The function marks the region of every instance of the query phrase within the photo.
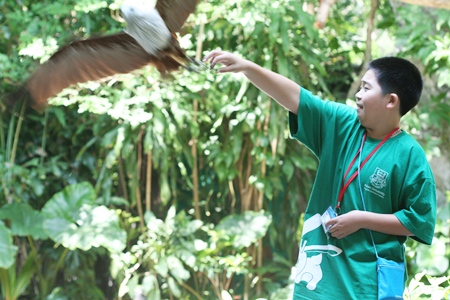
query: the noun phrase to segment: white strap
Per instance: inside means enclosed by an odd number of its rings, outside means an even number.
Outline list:
[[[361,168],[360,170],[361,163],[361,159],[363,147],[364,143],[362,141],[359,154],[358,163],[358,178],[360,193],[363,205],[364,211],[367,211],[363,194],[361,182]],[[376,248],[371,230],[369,230],[370,235],[374,249],[376,257],[378,258],[378,253]]]

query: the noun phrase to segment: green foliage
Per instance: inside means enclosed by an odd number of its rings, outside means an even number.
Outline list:
[[[247,211],[241,216],[230,215],[222,219],[215,228],[222,240],[225,240],[227,244],[236,250],[240,250],[249,246],[257,240],[265,236],[265,234],[271,222],[271,218],[270,215],[264,214],[262,211],[256,212]]]
[[[18,248],[18,247],[13,244],[10,230],[8,229],[2,221],[0,221],[0,268],[2,268],[6,269],[10,267],[14,264],[14,257],[17,252]]]
[[[90,183],[80,183],[68,186],[60,192],[56,193],[42,208],[42,212],[45,219],[43,223],[43,230],[48,233],[49,237],[58,244],[62,244],[66,248],[71,250],[80,249],[86,251],[94,247],[104,247],[113,253],[122,251],[125,247],[125,237],[126,233],[120,229],[118,222],[118,218],[115,212],[103,206],[95,206],[95,191]]]
[[[405,292],[405,299],[441,299],[449,298],[450,292],[450,278],[449,265],[450,253],[447,246],[449,241],[450,217],[450,192],[447,192],[447,200],[445,205],[439,208],[437,216],[437,222],[435,230],[435,236],[431,246],[426,246],[410,239],[407,244],[407,259],[409,263],[409,274],[414,276],[410,278],[408,286]]]
[[[248,274],[251,260],[246,252],[246,248],[254,244],[265,235],[272,218],[263,212],[247,212],[241,215],[231,215],[225,218],[216,226],[212,224],[205,225],[201,220],[193,220],[182,211],[177,214],[174,206],[168,209],[166,219],[158,219],[152,212],[147,212],[145,216],[146,224],[146,232],[140,236],[139,241],[131,247],[129,252],[113,255],[112,276],[120,282],[119,296],[129,295],[132,299],[138,291],[150,299],[164,299],[169,293],[178,298],[189,299],[187,295],[191,295],[198,299],[215,299],[225,291],[234,275]]]
[[[104,206],[95,205],[95,192],[91,184],[85,182],[68,186],[48,200],[41,211],[34,210],[30,205],[22,203],[7,204],[0,208],[0,219],[8,220],[11,230],[7,229],[0,220],[0,248],[2,252],[2,258],[0,266],[0,272],[2,287],[2,295],[9,299],[15,299],[22,294],[37,271],[39,276],[40,290],[42,296],[46,296],[54,286],[57,274],[63,266],[64,261],[68,262],[75,254],[67,251],[80,249],[86,251],[94,247],[103,247],[113,254],[124,250],[126,234],[119,226],[118,217],[114,210],[110,210]],[[24,265],[19,267],[15,259],[17,248],[12,242],[12,236],[27,237],[29,241],[30,252]],[[46,240],[48,237],[57,245],[62,244],[66,249],[54,258],[47,257],[35,247],[39,240]],[[92,282],[78,286],[84,288],[91,299],[104,297],[95,285],[90,289],[86,289]],[[91,280],[85,266],[81,274],[76,274],[76,278]],[[72,266],[81,264],[82,258],[77,256],[76,263],[71,263]],[[63,273],[70,273],[70,268],[66,267]],[[70,294],[71,290],[66,288],[65,295]],[[79,291],[72,291],[72,295],[79,295]],[[20,269],[20,274],[16,277],[16,269]],[[93,264],[92,259],[86,263]],[[91,277],[96,276],[92,272]]]
[[[30,205],[23,203],[13,203],[4,205],[0,210],[0,219],[4,220],[5,219],[9,220],[11,225],[11,234],[14,235],[23,237],[30,236],[36,240],[44,240],[48,238],[48,236],[45,232],[43,226],[44,221],[44,217],[40,212],[33,209]]]
[[[404,295],[405,299],[409,300],[418,299],[435,299],[439,300],[448,298],[450,294],[450,277],[434,277],[427,275],[427,271],[425,270],[414,276],[406,290]]]
[[[16,264],[12,264],[8,269],[0,268],[0,285],[2,294],[5,300],[13,300],[18,299],[25,290],[29,284],[32,277],[37,267],[35,263],[33,255],[30,255],[26,260],[21,270],[20,274],[16,275]]]

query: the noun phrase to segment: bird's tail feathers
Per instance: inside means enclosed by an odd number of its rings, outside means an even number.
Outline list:
[[[193,72],[200,73],[200,71],[210,70],[209,69],[209,68],[206,64],[199,60],[194,57],[188,57],[188,59],[187,64],[183,64],[183,67],[187,70]]]

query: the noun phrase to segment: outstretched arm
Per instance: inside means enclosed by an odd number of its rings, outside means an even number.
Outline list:
[[[210,61],[212,69],[217,64],[225,65],[217,70],[218,73],[235,72],[233,73],[241,72],[245,74],[250,81],[258,88],[272,98],[282,106],[294,114],[298,113],[300,90],[300,86],[293,81],[281,75],[264,68],[252,62],[227,52],[215,50],[205,56],[204,61]]]

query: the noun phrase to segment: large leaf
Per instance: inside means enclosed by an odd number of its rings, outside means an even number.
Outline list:
[[[433,241],[431,247],[427,245],[419,244],[416,251],[416,261],[418,269],[426,269],[428,274],[432,276],[436,276],[445,274],[448,269],[449,265],[449,260],[446,256],[446,246],[445,239],[433,238]]]
[[[71,250],[80,249],[86,251],[93,247],[98,247],[102,246],[114,253],[122,251],[125,247],[126,233],[120,228],[118,217],[114,211],[109,209],[104,206],[97,206],[93,205],[95,198],[94,188],[88,183],[80,183],[75,185],[66,187],[64,190],[54,195],[43,208],[45,219],[43,225],[44,229],[51,239],[67,248]]]
[[[247,247],[254,243],[265,235],[271,222],[271,216],[261,211],[259,212],[247,211],[241,215],[231,215],[226,217],[216,226],[216,230],[227,236],[231,240],[233,245],[236,249],[240,249],[244,247]]]
[[[16,254],[18,249],[14,244],[13,246],[12,237],[10,231],[4,224],[1,220],[0,222],[0,268],[8,269],[6,268],[8,268],[14,263]]]
[[[43,229],[43,222],[44,218],[39,211],[33,209],[30,205],[23,203],[14,203],[3,206],[0,210],[0,219],[7,219],[11,221],[11,234],[21,236],[30,236],[34,239],[41,239],[43,240],[48,238],[48,236]]]
[[[57,193],[46,203],[42,209],[43,214],[48,218],[53,218],[66,220],[70,222],[75,222],[79,216],[79,210],[83,204],[95,205],[95,191],[92,185],[86,182],[76,184],[67,186],[61,191]]]

